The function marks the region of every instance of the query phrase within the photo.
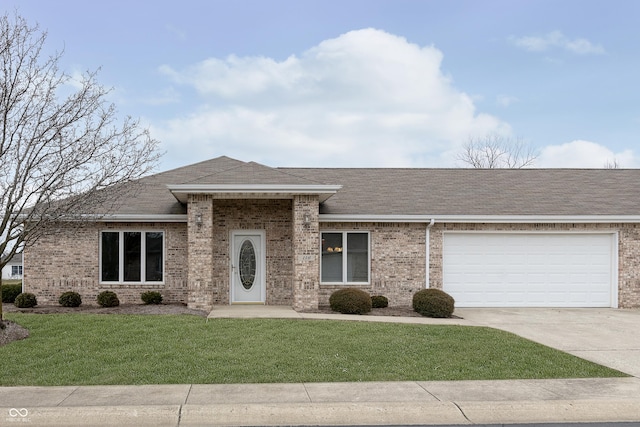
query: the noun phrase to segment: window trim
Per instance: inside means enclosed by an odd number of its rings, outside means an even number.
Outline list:
[[[347,230],[335,230],[329,229],[327,230],[320,230],[319,248],[320,256],[319,268],[320,278],[320,285],[329,286],[342,286],[346,285],[363,286],[369,286],[371,283],[371,232],[367,230],[357,230],[353,229]],[[342,266],[342,281],[338,282],[326,282],[322,281],[323,274],[322,269],[323,264],[322,260],[323,254],[322,247],[323,233],[337,233],[342,234],[343,249]],[[367,260],[368,264],[367,275],[368,280],[364,282],[351,282],[347,281],[348,269],[347,263],[348,255],[348,234],[367,234]]]
[[[162,229],[104,229],[100,231],[99,244],[99,284],[122,285],[164,285],[166,272],[166,230]],[[140,253],[140,281],[124,281],[124,233],[133,233],[141,233]],[[146,233],[162,233],[162,281],[146,281]],[[104,233],[118,233],[118,281],[106,281],[102,279],[103,271],[102,265],[103,259],[103,237]]]

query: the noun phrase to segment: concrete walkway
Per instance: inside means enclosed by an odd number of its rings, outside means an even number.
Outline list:
[[[480,325],[505,330],[534,341],[640,378],[640,309],[612,309],[608,308],[596,309],[556,309],[527,308],[509,309],[477,309],[466,308],[456,310],[456,314],[461,316],[472,325]]]
[[[430,382],[299,383],[293,384],[169,385],[58,387],[0,387],[0,426],[28,425],[33,426],[199,426],[240,425],[439,425],[582,422],[640,422],[640,377],[627,378]],[[455,312],[464,319],[429,319],[417,317],[404,318],[297,313],[287,307],[232,306],[216,308],[209,317],[269,317],[311,319],[323,318],[412,323],[435,323],[491,326],[514,332],[536,341],[580,355],[630,373],[635,372],[638,334],[640,327],[640,310],[462,309]]]

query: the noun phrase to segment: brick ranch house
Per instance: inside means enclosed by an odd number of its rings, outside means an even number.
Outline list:
[[[140,179],[141,192],[125,200],[117,210],[81,226],[58,227],[24,252],[24,290],[35,293],[40,303],[56,303],[60,293],[71,290],[81,293],[84,303],[92,304],[100,291],[113,289],[124,303],[140,303],[140,293],[157,289],[167,302],[182,302],[193,308],[212,309],[215,305],[238,304],[288,305],[299,311],[327,305],[331,292],[349,285],[389,297],[390,305],[409,305],[414,292],[427,287],[442,288],[456,298],[457,307],[640,307],[640,170],[496,169],[455,169],[277,168],[221,157]]]

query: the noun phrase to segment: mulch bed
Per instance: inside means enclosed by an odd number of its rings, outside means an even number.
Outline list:
[[[27,338],[29,335],[29,331],[21,326],[11,321],[6,320],[2,322],[4,327],[0,326],[0,347],[11,342]]]

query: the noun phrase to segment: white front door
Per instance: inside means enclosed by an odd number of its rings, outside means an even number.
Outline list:
[[[264,231],[260,230],[232,231],[231,266],[231,303],[265,303],[265,264]]]

